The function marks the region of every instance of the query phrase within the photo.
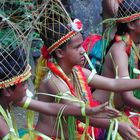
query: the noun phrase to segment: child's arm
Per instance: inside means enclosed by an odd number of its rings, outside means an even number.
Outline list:
[[[1,139],[9,133],[9,129],[8,126],[2,117],[0,115],[0,139]]]
[[[139,129],[130,124],[123,122],[119,122],[118,129],[119,134],[125,139],[130,140],[134,140],[132,139],[139,140],[139,138],[137,134],[137,133],[139,130]],[[111,121],[107,119],[91,118],[90,119],[90,125],[98,128],[105,128],[105,129],[109,128],[110,122]],[[85,120],[80,118],[78,119],[84,122]]]
[[[118,92],[121,91],[127,91],[136,89],[140,89],[140,80],[136,79],[114,79],[101,76],[97,74],[95,74],[90,81],[89,86],[90,86],[94,88],[103,90],[112,91]],[[92,72],[87,69],[83,69],[85,74],[87,78],[88,80],[88,77],[92,74],[90,73]]]
[[[69,104],[48,103],[32,99],[31,100],[29,104],[28,109],[30,109],[38,112],[43,113],[47,115],[52,115],[56,116],[61,110],[62,112],[62,114],[66,116],[70,115],[77,116],[84,116],[85,113],[87,116],[94,115],[92,116],[96,115],[95,116],[102,112],[103,111],[107,116],[111,118],[114,117],[118,116],[119,114],[119,112],[117,110],[110,108],[107,106],[108,104],[107,102],[96,107],[89,108],[89,107],[84,108],[79,105]],[[17,103],[16,104],[22,107],[26,101],[27,97],[24,97],[22,101]]]

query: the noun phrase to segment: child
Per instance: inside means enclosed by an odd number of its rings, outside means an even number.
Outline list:
[[[93,100],[90,90],[88,86],[106,90],[119,91],[123,91],[138,88],[140,86],[138,82],[140,80],[124,80],[120,79],[118,80],[106,78],[101,76],[97,75],[95,70],[93,68],[92,72],[77,65],[83,64],[86,56],[85,52],[82,46],[83,40],[82,36],[80,32],[82,29],[82,24],[80,20],[76,19],[72,21],[60,1],[54,1],[56,2],[50,0],[47,4],[44,3],[44,7],[42,11],[38,12],[40,16],[40,22],[35,25],[39,31],[45,45],[42,48],[42,55],[38,62],[37,72],[36,87],[39,88],[39,92],[44,93],[51,93],[52,96],[57,98],[59,96],[60,100],[49,97],[49,98],[44,95],[39,95],[39,100],[43,101],[52,102],[59,102],[67,104],[74,104],[72,101],[74,97],[79,101],[84,101],[86,105],[91,106],[95,106],[99,104],[99,103]],[[79,116],[78,120],[77,120],[71,116],[57,120],[57,118],[53,116],[46,116],[40,113],[39,118],[36,129],[45,134],[56,139],[71,139],[69,140],[78,139],[90,139],[90,137],[94,137],[93,134],[93,128],[88,126],[88,117],[85,125],[81,124],[82,119]],[[134,129],[126,124],[119,123],[119,131],[122,136],[129,139],[138,138],[135,134]],[[109,124],[109,120],[100,118],[96,119],[90,116],[90,124],[97,127],[107,128]],[[127,131],[122,131],[121,127],[126,127]],[[65,101],[65,97],[71,99],[71,101],[66,100]],[[131,136],[127,133],[129,130],[132,135]],[[55,127],[58,122],[57,130]]]
[[[117,31],[114,38],[113,39],[110,43],[108,47],[103,68],[102,75],[111,78],[115,78],[116,74],[117,74],[118,78],[121,79],[139,78],[139,73],[140,75],[139,68],[139,58],[140,60],[139,53],[139,48],[140,48],[139,44],[140,40],[139,38],[140,34],[140,29],[139,31],[140,25],[140,1],[138,0],[123,0],[118,9],[118,13],[116,19]],[[120,110],[124,113],[125,112],[126,113],[125,118],[128,118],[124,121],[128,120],[129,123],[133,123],[137,126],[139,127],[139,124],[138,117],[131,117],[130,120],[127,116],[131,115],[131,112],[136,110],[140,111],[140,100],[139,102],[140,96],[140,91],[138,90],[133,90],[135,91],[121,92],[124,94],[115,94],[114,101],[115,107]],[[93,94],[96,100],[100,101],[102,103],[108,101],[110,97],[110,94],[108,94],[107,95],[108,91],[98,90],[96,90]],[[118,73],[114,70],[118,67]],[[134,115],[138,115],[137,113]]]

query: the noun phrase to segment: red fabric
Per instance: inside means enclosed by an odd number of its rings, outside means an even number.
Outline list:
[[[41,49],[41,53],[44,59],[48,59],[49,58],[49,54],[47,50],[47,48],[44,44]]]
[[[82,126],[80,121],[77,120],[76,122],[77,124],[77,129],[78,133],[82,135],[84,131],[84,127]],[[99,137],[99,128],[93,127],[94,129],[93,128],[94,132],[94,135],[96,139]],[[88,126],[87,132],[92,138],[92,126]]]
[[[130,117],[130,119],[134,126],[140,129],[140,117],[138,116],[132,116],[134,117]],[[125,108],[124,110],[126,115],[129,117],[130,116],[130,112],[134,112],[130,109],[132,108]],[[139,135],[140,137],[140,131],[136,133]],[[140,114],[140,112],[136,112],[139,114]]]
[[[40,136],[38,136],[37,140],[42,140],[44,139]]]
[[[99,39],[100,41],[102,37],[100,35],[96,34],[91,34],[91,35],[87,37],[84,41],[82,45],[83,45],[83,47],[86,51],[87,52],[92,49],[92,48]],[[89,45],[90,45],[90,46],[89,47]]]

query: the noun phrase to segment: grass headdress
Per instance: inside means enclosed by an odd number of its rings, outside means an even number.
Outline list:
[[[15,25],[15,24],[6,18],[4,16],[0,15],[0,89],[5,88],[10,86],[15,85],[26,80],[31,74],[31,69],[29,65],[28,66],[29,51],[28,42],[21,32]]]

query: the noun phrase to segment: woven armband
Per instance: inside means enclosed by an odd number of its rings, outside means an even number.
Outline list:
[[[88,82],[89,83],[90,83],[94,75],[97,73],[95,69],[93,69],[87,80]]]
[[[110,124],[108,133],[107,140],[114,139],[116,139],[116,137],[118,130],[118,120],[116,119],[112,119],[111,121],[110,119]]]
[[[23,106],[24,109],[27,109],[28,108],[30,103],[32,99],[33,98],[28,97],[27,98]]]
[[[81,112],[82,116],[86,117],[84,116],[86,116],[85,105],[86,104],[82,104],[81,107]]]
[[[130,77],[128,76],[123,76],[125,77],[121,77],[121,79],[130,79]]]

